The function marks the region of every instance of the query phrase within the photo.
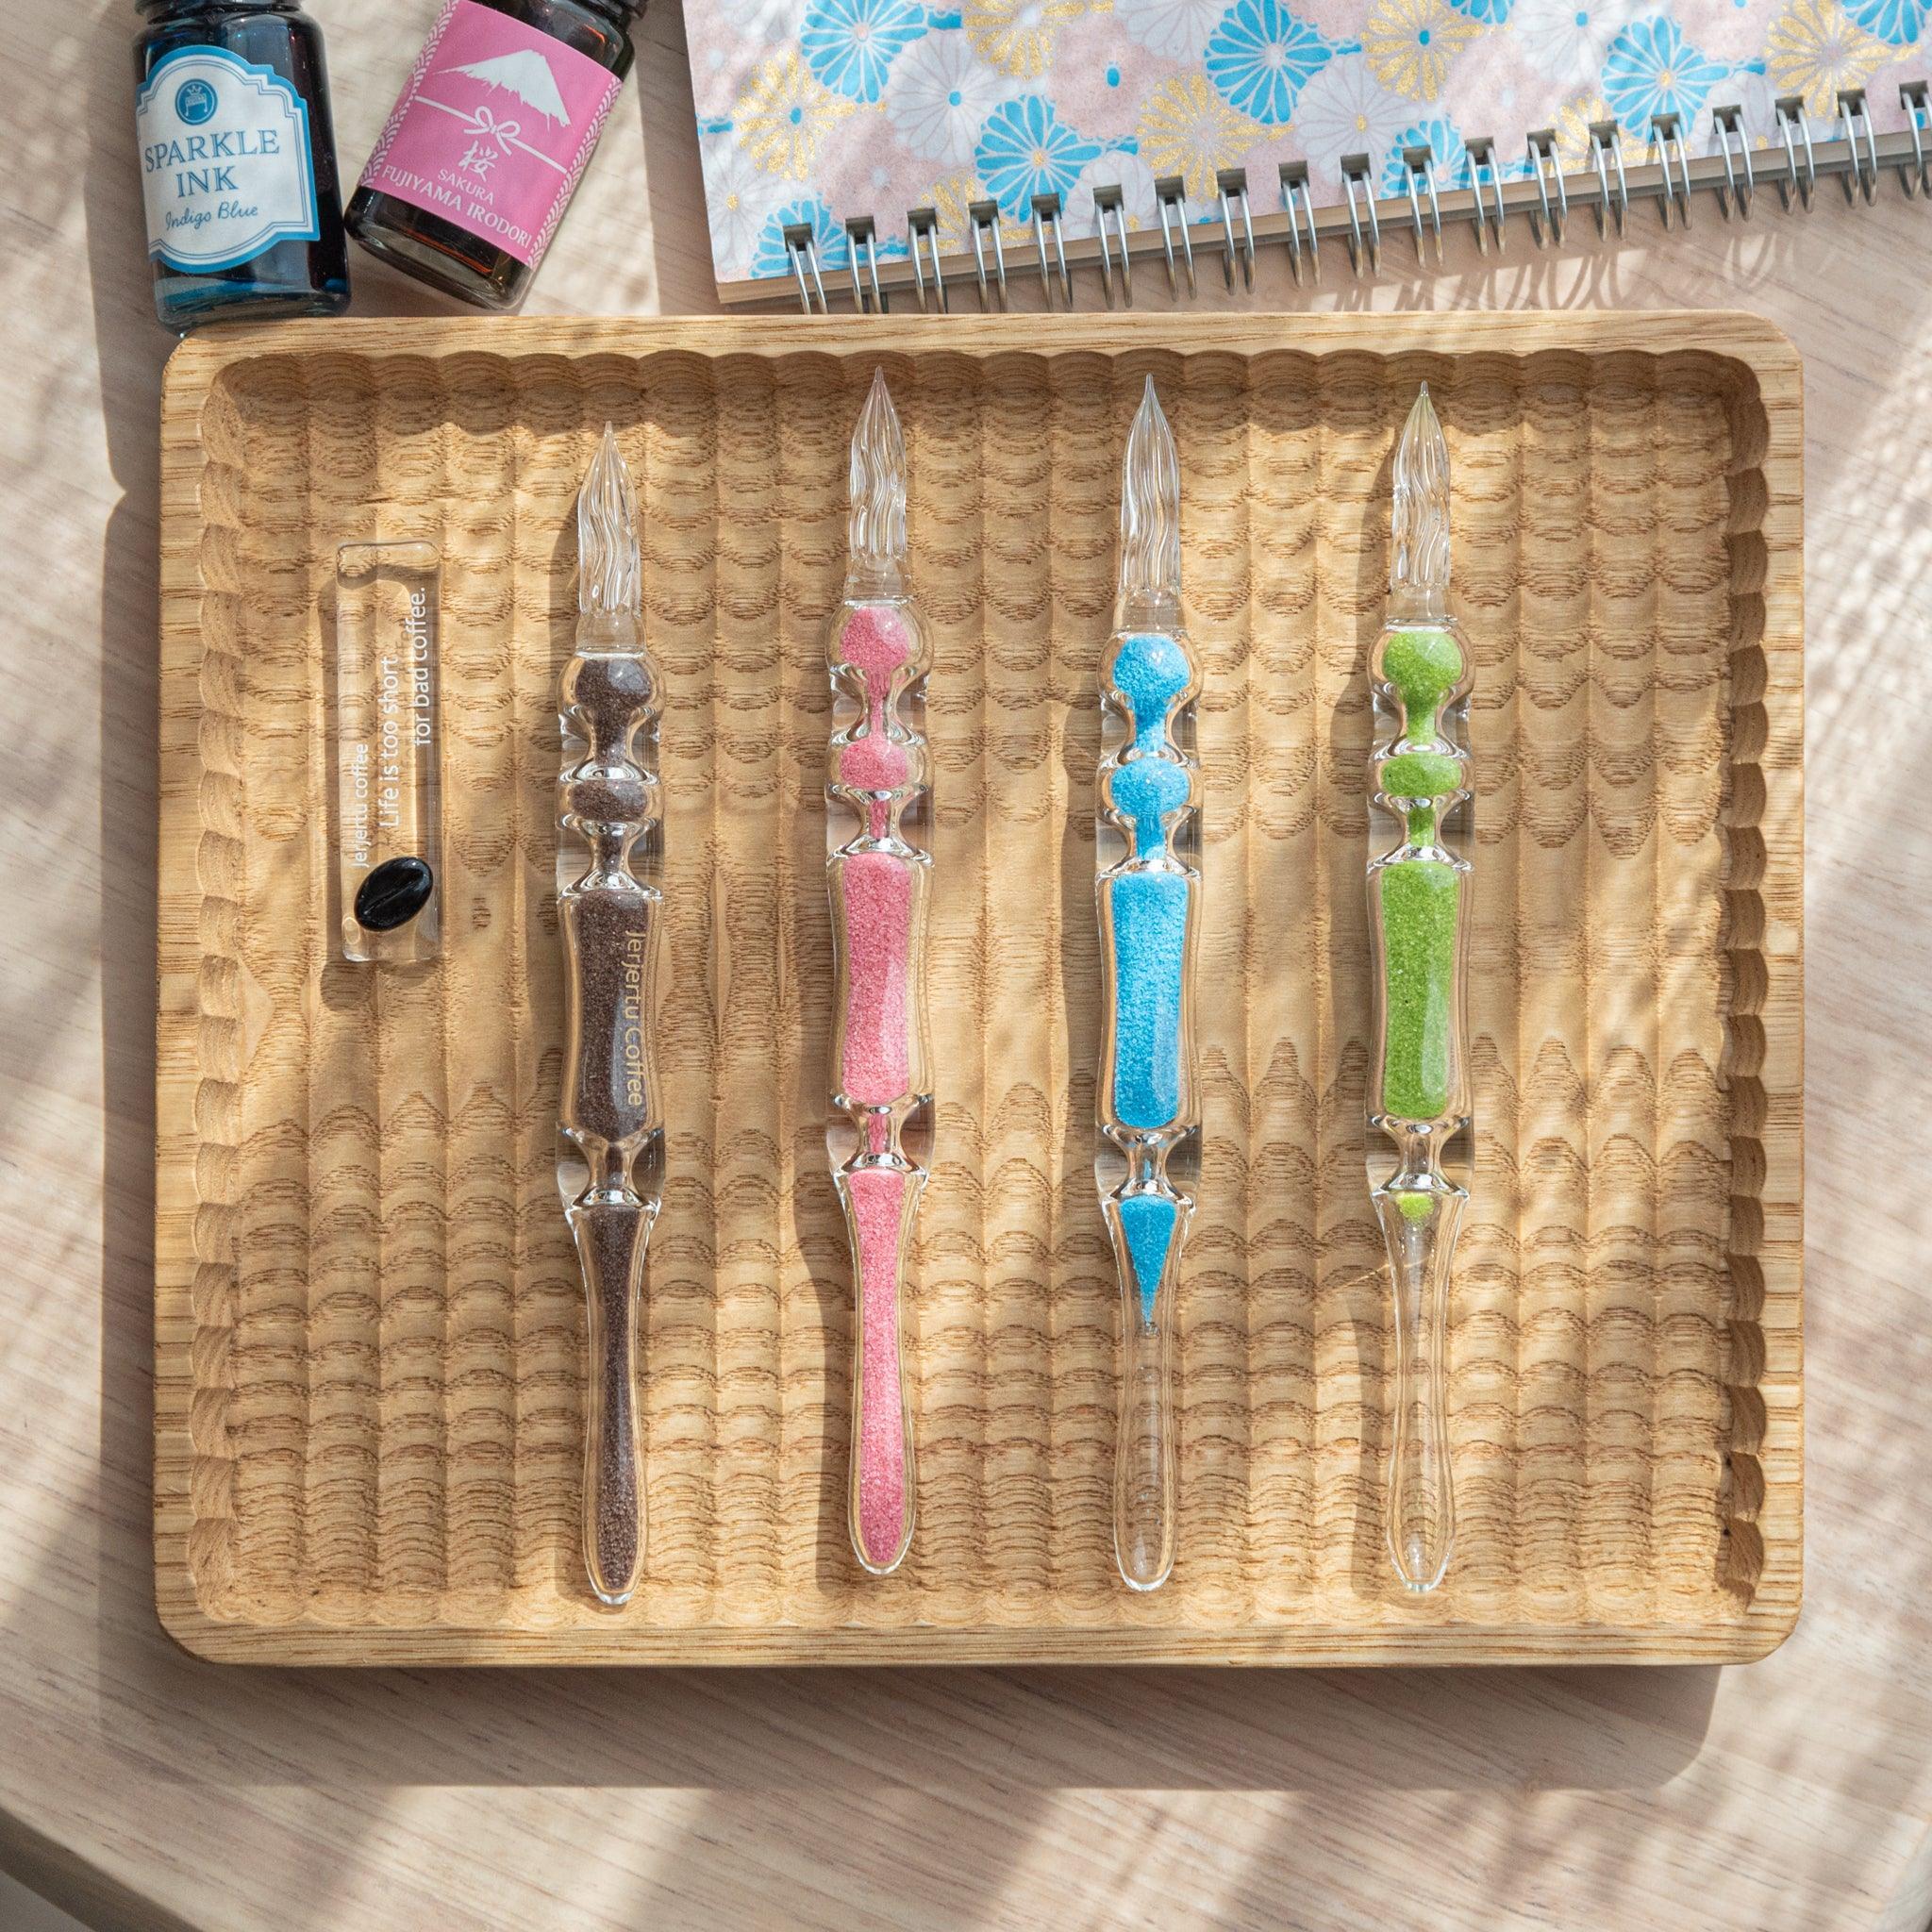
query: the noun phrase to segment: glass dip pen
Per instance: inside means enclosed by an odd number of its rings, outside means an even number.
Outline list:
[[[827,784],[827,874],[834,942],[835,981],[828,1152],[847,1224],[855,1284],[855,1367],[848,1514],[853,1550],[865,1571],[882,1576],[898,1568],[912,1539],[915,1510],[913,1438],[903,1365],[903,1304],[917,1209],[930,1162],[933,1101],[924,996],[924,958],[931,858],[920,841],[930,813],[929,770],[924,729],[924,689],[930,653],[905,581],[907,480],[904,438],[882,373],[876,373],[850,444],[848,569],[843,596],[829,621],[826,650],[833,702]]]
[[[600,1602],[617,1607],[631,1598],[644,1563],[645,1511],[636,1406],[641,1305],[648,1241],[662,1200],[663,1124],[654,1060],[655,985],[662,898],[658,880],[662,820],[656,760],[660,679],[641,630],[641,564],[634,491],[613,431],[608,427],[579,497],[579,616],[574,650],[561,674],[560,824],[589,849],[581,874],[560,851],[558,912],[565,950],[567,1006],[561,1084],[559,1184],[588,1292],[588,1377],[584,1544],[590,1585]]]
[[[1180,622],[1179,458],[1150,376],[1128,437],[1124,466],[1119,577],[1113,629],[1101,662],[1102,754],[1098,772],[1096,860],[1103,987],[1095,1174],[1122,1292],[1119,1426],[1114,1484],[1115,1549],[1121,1574],[1131,1589],[1151,1591],[1166,1580],[1174,1557],[1174,1424],[1170,1397],[1174,1301],[1201,1158],[1191,1008],[1200,893],[1193,707],[1200,676]]]
[[[1455,1532],[1446,1407],[1446,1325],[1454,1250],[1466,1203],[1473,1135],[1467,1065],[1465,991],[1473,794],[1467,744],[1468,658],[1447,606],[1451,560],[1448,451],[1424,384],[1408,416],[1394,457],[1391,587],[1386,622],[1370,662],[1376,727],[1372,768],[1371,824],[1389,848],[1368,861],[1367,887],[1374,1004],[1368,1094],[1370,1194],[1386,1241],[1394,1301],[1396,1391],[1388,1511],[1390,1549],[1404,1585],[1418,1593],[1437,1587],[1448,1564]]]

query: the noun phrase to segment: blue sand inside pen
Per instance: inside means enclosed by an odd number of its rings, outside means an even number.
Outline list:
[[[1113,1098],[1115,1118],[1128,1127],[1148,1131],[1172,1124],[1179,1108],[1179,1033],[1190,880],[1174,873],[1128,873],[1108,881],[1116,980]]]
[[[1116,655],[1112,675],[1114,683],[1131,709],[1134,721],[1136,749],[1143,754],[1165,743],[1168,714],[1175,698],[1186,689],[1191,676],[1187,657],[1174,639],[1159,633],[1132,633],[1124,640]]]
[[[1144,1324],[1151,1324],[1177,1221],[1177,1203],[1158,1195],[1129,1195],[1119,1202],[1118,1209]]]
[[[1143,756],[1117,769],[1111,776],[1110,791],[1113,807],[1132,823],[1133,857],[1139,860],[1156,859],[1166,854],[1165,818],[1187,802],[1191,787],[1187,770],[1168,758]]]

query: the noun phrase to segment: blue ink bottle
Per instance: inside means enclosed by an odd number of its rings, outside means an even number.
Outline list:
[[[291,0],[136,0],[145,24],[136,41],[136,124],[157,309],[161,325],[182,335],[204,322],[339,313],[349,304],[350,286],[323,38],[319,26]]]

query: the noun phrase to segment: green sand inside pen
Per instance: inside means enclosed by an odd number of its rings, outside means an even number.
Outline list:
[[[1381,786],[1387,796],[1409,799],[1431,799],[1445,796],[1460,789],[1461,771],[1458,759],[1451,755],[1427,751],[1409,751],[1386,758],[1381,771]]]
[[[1448,1104],[1460,882],[1455,866],[1441,860],[1417,858],[1391,864],[1375,874],[1381,909],[1387,983],[1382,1112],[1407,1121],[1434,1121]],[[1444,628],[1410,628],[1394,633],[1383,646],[1382,675],[1403,701],[1405,739],[1435,741],[1435,746],[1400,752],[1384,762],[1379,780],[1385,796],[1408,800],[1407,831],[1410,844],[1432,844],[1437,835],[1439,808],[1433,803],[1461,789],[1461,763],[1438,736],[1441,708],[1464,675],[1465,660],[1454,635]]]
[[[1384,678],[1397,690],[1405,708],[1405,735],[1411,739],[1437,737],[1439,713],[1444,699],[1463,676],[1464,658],[1453,634],[1443,629],[1407,629],[1391,636],[1384,647],[1382,670]]]
[[[1462,787],[1461,762],[1453,755],[1428,751],[1408,751],[1385,759],[1378,782],[1386,797],[1407,801],[1407,841],[1412,845],[1433,844],[1438,835],[1438,799],[1449,798]]]
[[[1460,881],[1455,866],[1442,860],[1416,859],[1387,866],[1375,875],[1381,907],[1387,984],[1382,1112],[1401,1120],[1432,1121],[1443,1114],[1448,1102]]]

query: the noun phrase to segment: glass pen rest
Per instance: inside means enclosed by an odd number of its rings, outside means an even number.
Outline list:
[[[335,760],[336,933],[342,958],[356,963],[419,962],[437,958],[441,946],[440,857],[441,778],[437,686],[441,605],[441,557],[437,545],[426,541],[342,544],[336,556],[332,733]]]

